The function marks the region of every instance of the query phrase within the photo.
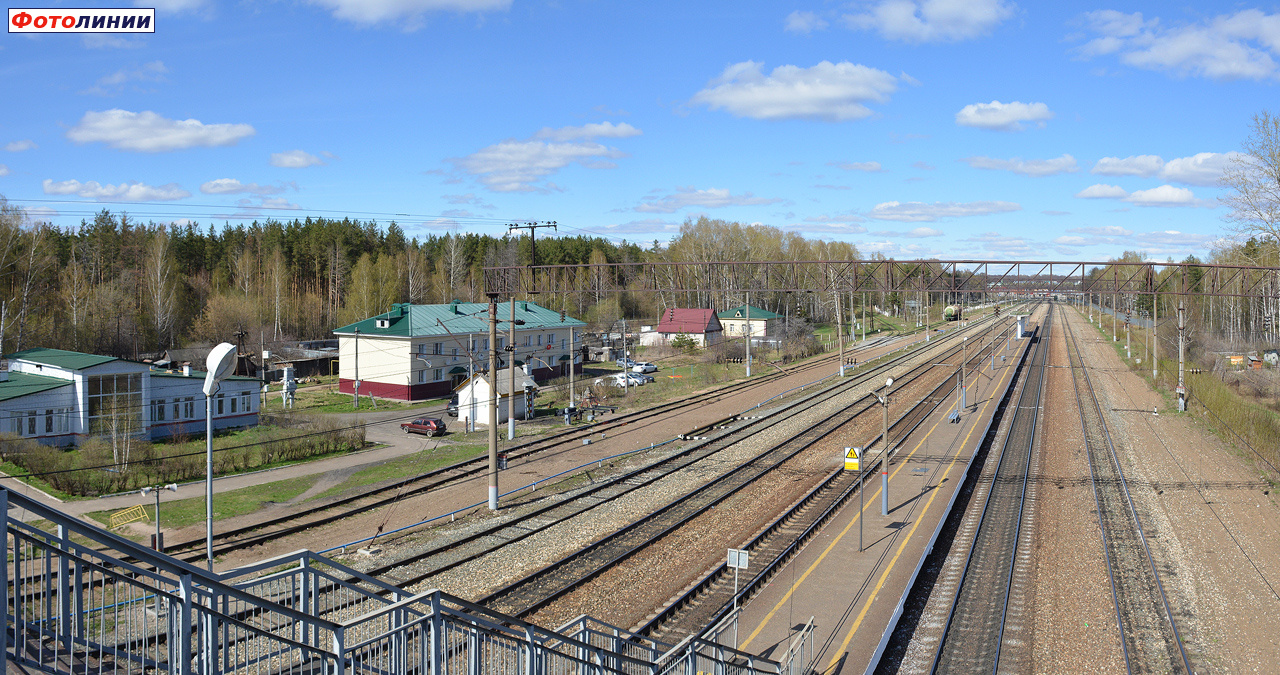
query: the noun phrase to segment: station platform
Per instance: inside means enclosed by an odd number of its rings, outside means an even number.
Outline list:
[[[826,675],[864,673],[892,617],[966,473],[969,462],[979,448],[1017,365],[1031,341],[1015,339],[1007,351],[999,350],[994,369],[988,364],[969,372],[967,399],[958,421],[952,420],[955,404],[941,404],[908,438],[895,442],[889,469],[889,515],[882,516],[881,476],[868,479],[861,507],[855,496],[800,553],[743,607],[739,620],[738,649],[766,656],[784,649],[792,633],[814,616],[813,671]]]

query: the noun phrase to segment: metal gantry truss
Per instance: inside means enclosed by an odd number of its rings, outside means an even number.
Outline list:
[[[692,292],[735,290],[774,292],[922,292],[955,294],[1163,294],[1226,297],[1256,297],[1273,293],[1280,285],[1280,270],[1273,267],[1145,262],[1000,261],[990,260],[858,260],[854,261],[763,261],[651,262],[499,267],[484,267],[485,293],[502,297],[543,293]]]

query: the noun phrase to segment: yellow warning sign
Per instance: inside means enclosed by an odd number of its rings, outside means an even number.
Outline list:
[[[845,470],[854,471],[860,471],[860,457],[861,449],[856,447],[851,448],[846,448],[845,463]]]

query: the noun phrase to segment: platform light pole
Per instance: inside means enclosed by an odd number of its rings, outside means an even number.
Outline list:
[[[488,509],[498,510],[498,484],[497,433],[498,398],[497,339],[497,295],[491,295],[489,306],[489,373],[490,395],[488,403],[488,452],[489,458]]]
[[[888,412],[890,389],[893,383],[892,377],[886,379],[883,396],[877,396],[883,410],[883,419],[882,438],[883,446],[881,464],[882,490],[882,515],[887,516],[889,512],[888,503],[888,467],[890,447],[888,433]]]
[[[206,552],[208,569],[212,572],[214,563],[213,552],[213,490],[212,486],[213,476],[213,397],[220,385],[220,381],[231,374],[235,364],[236,346],[225,342],[213,347],[206,360],[207,370],[203,388],[206,399]]]

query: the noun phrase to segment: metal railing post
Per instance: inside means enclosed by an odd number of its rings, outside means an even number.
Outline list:
[[[179,590],[180,603],[178,620],[176,626],[180,632],[167,636],[169,643],[178,645],[172,657],[177,662],[172,664],[176,673],[185,674],[193,672],[193,656],[190,638],[186,637],[195,633],[197,626],[193,625],[193,605],[195,601],[194,584],[190,574],[184,574],[179,577]],[[202,675],[211,675],[216,672],[216,650],[210,639],[213,631],[209,631],[203,635],[204,648],[200,650],[204,666]],[[171,631],[176,625],[172,618],[168,623]],[[158,616],[159,612],[160,595],[156,596]],[[172,617],[172,607],[166,614]]]
[[[8,551],[9,533],[11,519],[8,507],[8,490],[0,487],[0,516],[4,517],[5,529],[5,547]],[[9,605],[9,565],[0,565],[0,575],[3,575],[3,584],[0,584],[0,609],[7,613]],[[8,630],[0,628],[0,658],[7,662],[7,656],[9,651],[8,638]],[[18,540],[13,538],[14,546],[13,557],[15,564],[15,575],[18,574],[16,564],[18,562],[17,549],[19,545]]]

